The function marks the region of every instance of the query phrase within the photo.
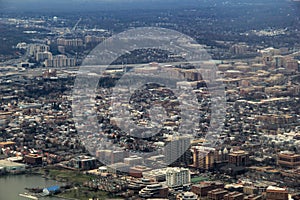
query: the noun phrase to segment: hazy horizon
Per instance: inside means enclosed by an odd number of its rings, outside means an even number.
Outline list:
[[[226,0],[186,0],[182,1],[178,0],[163,0],[165,1],[157,0],[54,0],[50,1],[46,0],[0,0],[0,8],[2,12],[36,11],[51,12],[71,11],[92,10],[108,10],[129,9],[133,9],[137,8],[140,9],[144,8],[147,9],[170,8],[187,8],[211,6],[233,6],[243,4],[275,4],[280,3],[280,4],[288,2],[288,0]]]

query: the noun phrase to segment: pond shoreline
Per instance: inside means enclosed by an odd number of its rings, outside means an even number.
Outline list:
[[[1,176],[0,177],[0,199],[12,199],[19,200],[24,199],[19,196],[19,194],[29,193],[28,192],[25,188],[42,188],[49,187],[55,185],[61,185],[61,183],[55,180],[43,178],[40,173],[30,173],[26,172],[28,173],[18,174],[13,174],[15,175],[9,174]],[[62,200],[62,198],[52,197],[44,197],[40,199]]]

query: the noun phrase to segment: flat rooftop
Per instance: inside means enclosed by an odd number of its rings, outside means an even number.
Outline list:
[[[16,167],[20,166],[18,167],[25,166],[25,164],[18,163],[6,160],[0,160],[0,167]]]

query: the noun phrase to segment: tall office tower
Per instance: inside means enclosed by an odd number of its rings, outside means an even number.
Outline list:
[[[170,141],[165,147],[164,151],[165,161],[166,164],[171,164],[180,158],[186,159],[190,159],[188,158],[183,156],[189,148],[191,139],[189,136],[174,136]]]

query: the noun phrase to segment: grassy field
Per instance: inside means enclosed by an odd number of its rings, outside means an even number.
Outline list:
[[[101,191],[93,191],[88,189],[90,188],[83,187],[83,183],[87,181],[91,180],[96,177],[93,175],[88,175],[81,173],[83,172],[69,170],[61,169],[49,169],[48,171],[47,169],[48,176],[49,176],[57,180],[62,180],[77,185],[78,187],[70,189],[58,195],[60,197],[68,199],[86,200],[91,198],[96,197],[99,199],[108,199],[109,197],[107,192]]]
[[[194,183],[198,183],[202,181],[206,181],[210,180],[206,177],[198,176],[200,177],[195,177],[191,179],[191,182]]]
[[[97,197],[97,198],[102,200],[110,198],[108,197],[108,193],[103,191],[91,191],[87,189],[89,188],[81,188],[79,189],[72,189],[59,195],[59,197],[65,198],[67,199],[71,199],[86,200],[90,198]]]
[[[84,200],[90,199],[94,197],[98,198],[99,199],[114,199],[114,198],[110,193],[103,191],[93,191],[86,187],[83,187],[83,183],[94,179],[98,177],[94,175],[83,174],[82,172],[63,169],[44,169],[40,171],[43,174],[47,174],[48,177],[51,178],[62,181],[74,184],[76,187],[73,188],[65,191],[64,192],[59,194],[58,197],[65,198],[65,199]]]
[[[49,172],[49,176],[54,178],[58,180],[62,180],[76,184],[82,185],[85,181],[88,181],[96,177],[92,175],[87,175],[80,172],[73,171],[69,170],[64,170],[50,169]]]

